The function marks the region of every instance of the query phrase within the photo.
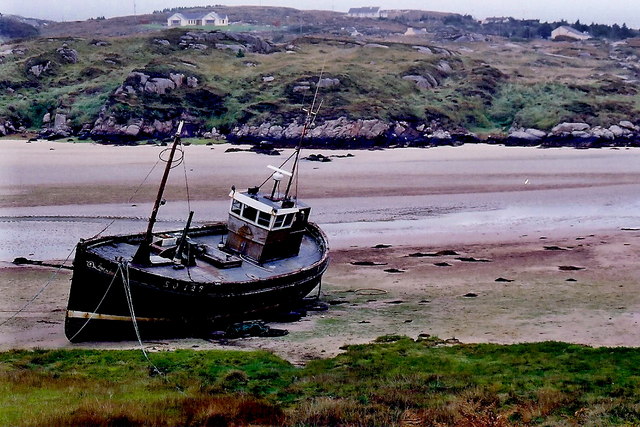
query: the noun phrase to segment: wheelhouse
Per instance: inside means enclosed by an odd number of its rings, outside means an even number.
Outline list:
[[[228,227],[228,232],[225,248],[230,251],[243,255],[260,263],[295,256],[299,253],[302,238],[309,216],[310,208],[300,202],[263,195],[255,188],[242,192],[233,191],[230,195],[232,199],[229,212]]]

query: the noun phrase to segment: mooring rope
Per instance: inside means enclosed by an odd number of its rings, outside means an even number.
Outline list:
[[[122,264],[118,263],[118,268],[114,274],[111,281],[102,297],[96,307],[91,313],[89,317],[87,318],[85,322],[78,330],[78,331],[68,340],[72,342],[95,316],[104,300],[109,292],[117,276],[119,271],[121,270]]]
[[[135,313],[131,291],[129,270],[129,266],[128,262],[123,261],[120,265],[124,264],[124,268],[120,268],[119,271],[122,279],[128,306],[131,316],[132,322],[140,348],[145,358],[153,368],[154,372],[164,376],[157,366],[150,359],[142,341]]]
[[[60,271],[65,265],[75,251],[75,247],[74,247],[63,262],[50,277],[43,287],[26,303],[23,307],[18,310],[11,316],[5,320],[0,323],[0,327],[3,326],[12,320],[21,313],[35,301],[50,285],[58,275]]]

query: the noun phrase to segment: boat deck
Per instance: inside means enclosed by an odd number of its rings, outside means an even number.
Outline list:
[[[211,263],[201,259],[196,259],[196,265],[180,269],[176,269],[169,259],[164,263],[147,267],[136,266],[136,268],[157,275],[179,280],[208,283],[235,282],[248,282],[296,272],[312,265],[321,260],[324,254],[324,248],[309,234],[305,232],[298,256],[264,263],[260,265],[242,256],[242,263],[239,267],[219,268]],[[119,259],[131,260],[139,246],[130,243],[122,242],[105,242],[107,243],[89,248],[88,252],[93,253],[104,259],[115,261]],[[206,245],[215,252],[225,233],[194,236],[189,236],[190,242],[200,245]]]

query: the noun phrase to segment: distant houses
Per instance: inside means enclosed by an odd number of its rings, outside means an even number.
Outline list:
[[[564,40],[573,41],[586,40],[591,38],[590,34],[581,32],[572,27],[568,26],[561,26],[551,31],[551,40]]]
[[[188,13],[175,13],[167,19],[167,26],[170,27],[193,26],[225,26],[229,25],[228,18],[226,15],[223,17],[215,12],[211,11],[212,12]]]
[[[359,18],[383,18],[387,17],[387,11],[381,11],[379,7],[360,7],[358,8],[350,8],[346,16],[352,17]]]

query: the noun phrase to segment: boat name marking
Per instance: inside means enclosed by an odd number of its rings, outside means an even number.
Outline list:
[[[114,273],[107,268],[93,261],[87,261],[86,263],[87,267],[92,268],[106,274],[111,274]]]
[[[204,290],[204,285],[200,285],[193,283],[185,283],[173,282],[168,280],[163,284],[163,288],[172,290],[186,292],[199,293]]]

